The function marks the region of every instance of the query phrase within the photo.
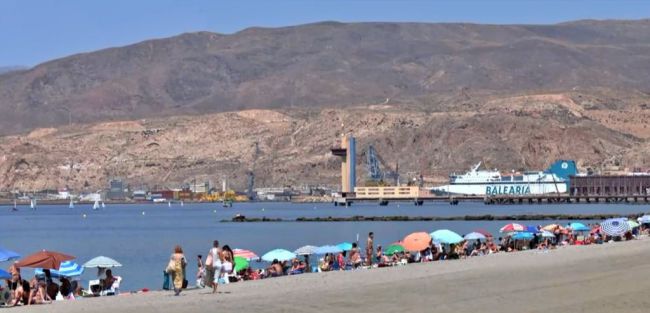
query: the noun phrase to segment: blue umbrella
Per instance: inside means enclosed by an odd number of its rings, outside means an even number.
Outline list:
[[[2,262],[6,261],[20,258],[22,256],[17,253],[13,251],[2,248],[0,248],[0,262]]]
[[[430,235],[433,240],[444,244],[455,244],[460,242],[464,240],[461,236],[454,232],[446,229],[441,229],[443,230],[438,230],[431,233]]]
[[[267,262],[271,262],[276,259],[279,261],[287,261],[295,258],[296,256],[295,254],[287,250],[283,249],[276,249],[268,252],[261,257],[261,259]]]
[[[335,253],[339,253],[343,251],[342,249],[337,246],[331,245],[326,245],[324,246],[319,247],[315,250],[315,254],[325,254],[330,253],[334,254]]]
[[[11,274],[7,272],[4,270],[0,269],[0,279],[10,279],[12,278]]]
[[[473,232],[466,234],[464,237],[465,240],[481,240],[486,239],[485,235],[482,234],[477,232]]]
[[[626,218],[614,218],[605,220],[601,224],[601,231],[606,234],[612,236],[623,236],[626,232],[630,230],[629,225]]]
[[[533,233],[527,232],[517,232],[519,233],[515,233],[512,237],[512,239],[517,240],[528,240],[533,239],[534,235]]]
[[[68,277],[74,277],[82,275],[84,271],[83,267],[76,263],[71,261],[65,261],[61,263],[59,270],[50,270],[51,275],[53,278]],[[38,268],[35,271],[35,276],[43,276],[45,275],[42,269]]]
[[[352,248],[352,243],[347,242],[344,242],[340,243],[336,246],[339,247],[341,250],[346,251],[350,251]]]
[[[585,225],[582,223],[576,222],[572,222],[574,223],[570,223],[569,226],[573,231],[579,231],[577,232],[584,231],[590,231],[590,228]]]
[[[540,233],[540,232],[537,226],[533,226],[529,225],[525,227],[527,228],[526,229],[525,232],[536,233]]]

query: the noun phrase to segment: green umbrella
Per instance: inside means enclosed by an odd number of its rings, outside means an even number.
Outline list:
[[[398,244],[393,244],[389,246],[388,246],[385,251],[384,254],[388,256],[391,256],[396,253],[400,252],[404,252],[405,250],[403,246]]]
[[[234,259],[235,266],[234,268],[236,272],[238,272],[249,267],[249,261],[243,257],[237,256]]]

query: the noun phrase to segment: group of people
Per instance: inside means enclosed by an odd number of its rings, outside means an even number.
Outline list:
[[[218,240],[214,240],[212,246],[208,252],[204,264],[202,255],[197,255],[197,263],[196,286],[202,288],[207,287],[211,287],[213,293],[217,293],[218,285],[226,284],[231,282],[235,266],[234,261],[234,254],[231,248],[227,245],[220,247]],[[165,271],[170,275],[176,297],[180,294],[182,289],[186,288],[188,283],[186,276],[186,270],[187,262],[181,246],[177,245],[174,249],[174,251],[170,258],[168,265]]]
[[[5,305],[10,306],[42,304],[50,303],[57,298],[68,299],[73,299],[77,296],[81,296],[82,289],[78,282],[65,277],[58,277],[59,283],[54,281],[49,270],[44,270],[44,275],[40,276],[35,276],[29,281],[23,278],[19,266],[18,268],[15,263],[10,266],[8,271],[12,277],[6,280],[6,286],[9,292],[6,300],[5,298]]]

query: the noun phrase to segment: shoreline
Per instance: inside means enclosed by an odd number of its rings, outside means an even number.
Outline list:
[[[446,312],[529,312],[574,311],[576,307],[585,312],[646,312],[650,302],[644,292],[650,285],[650,281],[641,278],[650,274],[650,266],[645,262],[650,256],[650,239],[646,237],[639,240],[584,246],[569,246],[543,252],[532,250],[522,252],[496,254],[455,261],[434,262],[368,270],[306,274],[230,284],[219,287],[220,293],[213,296],[208,289],[185,290],[180,297],[174,297],[171,292],[158,291],[120,296],[84,299],[76,301],[58,302],[50,305],[14,308],[18,312],[86,312],[91,310],[95,312],[195,312],[215,309],[228,311],[295,312],[316,312],[351,309],[376,312],[421,312],[425,311]]]

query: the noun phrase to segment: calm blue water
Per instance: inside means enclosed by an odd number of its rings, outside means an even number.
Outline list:
[[[399,215],[422,216],[496,215],[542,213],[577,213],[588,214],[601,213],[624,214],[650,211],[647,206],[633,205],[609,205],[603,204],[488,206],[478,203],[462,203],[456,206],[445,204],[429,204],[419,207],[404,203],[381,207],[374,204],[356,204],[348,208],[337,207],[327,204],[253,203],[249,204],[235,204],[234,208],[223,209],[220,204],[187,204],[183,207],[177,204],[170,208],[165,204],[108,205],[105,209],[93,211],[90,205],[80,206],[70,209],[66,206],[40,206],[35,212],[24,206],[17,212],[9,212],[10,206],[0,206],[0,220],[3,224],[0,246],[27,255],[41,249],[55,250],[75,255],[79,264],[99,255],[110,256],[125,265],[114,272],[124,277],[122,290],[134,290],[142,288],[160,289],[162,285],[162,273],[174,244],[182,245],[189,262],[188,273],[192,285],[196,269],[195,258],[197,254],[205,255],[215,239],[234,248],[250,249],[260,255],[274,248],[294,249],[307,244],[315,245],[334,244],[344,241],[354,241],[358,233],[362,242],[369,231],[374,231],[377,243],[386,244],[396,241],[415,231],[432,231],[445,228],[463,234],[481,227],[496,234],[506,221],[392,222],[297,223],[293,222],[267,223],[220,223],[221,219],[229,219],[237,213],[250,217],[269,217],[291,219],[304,216],[316,217],[365,215],[370,216]],[[95,272],[89,269],[82,277],[86,286],[85,280],[94,278]],[[530,221],[526,224],[548,224],[553,221]],[[0,264],[5,269],[9,263]],[[25,268],[23,275],[30,273]]]

